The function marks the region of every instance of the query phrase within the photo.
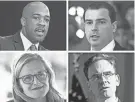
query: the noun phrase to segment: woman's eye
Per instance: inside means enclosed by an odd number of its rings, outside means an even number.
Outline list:
[[[28,75],[30,76],[26,76],[22,79],[26,81],[31,81],[32,80],[32,76]]]
[[[46,77],[46,74],[42,73],[39,73],[38,76],[43,78]]]

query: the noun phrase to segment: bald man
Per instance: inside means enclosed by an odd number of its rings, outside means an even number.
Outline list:
[[[42,45],[41,47],[40,42],[42,42],[47,34],[49,26],[50,18],[50,13],[48,8],[44,3],[40,2],[32,2],[28,4],[24,7],[22,14],[21,21],[22,29],[14,35],[3,37],[0,40],[0,50],[19,50],[32,51],[43,50],[47,50]]]

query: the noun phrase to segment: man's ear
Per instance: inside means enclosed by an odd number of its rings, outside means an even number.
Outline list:
[[[112,24],[113,33],[116,32],[117,28],[117,21],[114,21]]]
[[[117,73],[116,78],[116,86],[119,86],[120,84],[120,77]]]
[[[26,25],[26,19],[23,17],[21,17],[20,21],[21,19],[21,25],[24,26]]]

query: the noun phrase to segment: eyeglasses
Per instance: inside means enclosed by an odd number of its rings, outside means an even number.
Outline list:
[[[103,77],[104,75],[105,79],[108,79],[112,76],[116,74],[117,73],[113,73],[109,71],[110,72],[104,72],[100,74],[97,73],[97,74],[92,75],[92,77],[88,79],[91,81],[96,81],[100,79],[101,79],[102,75]]]
[[[43,72],[38,72],[37,74],[31,75],[31,74],[20,77],[19,79],[23,79],[22,80],[25,84],[29,84],[33,83],[34,79],[34,77],[35,75],[37,79],[42,82],[46,80],[47,76],[48,76],[46,71],[41,71]]]

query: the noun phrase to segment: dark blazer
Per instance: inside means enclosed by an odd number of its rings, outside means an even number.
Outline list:
[[[17,32],[16,34],[4,37],[1,37],[0,40],[0,50],[6,51],[4,50],[9,50],[14,51],[12,50],[16,50],[20,51],[18,50],[23,51],[24,49],[24,48],[21,37],[20,36],[20,32]],[[39,44],[39,46],[38,50],[48,50],[46,49],[42,46]]]
[[[114,51],[120,51],[127,50],[125,48],[121,47],[117,41],[115,41],[115,44]]]

